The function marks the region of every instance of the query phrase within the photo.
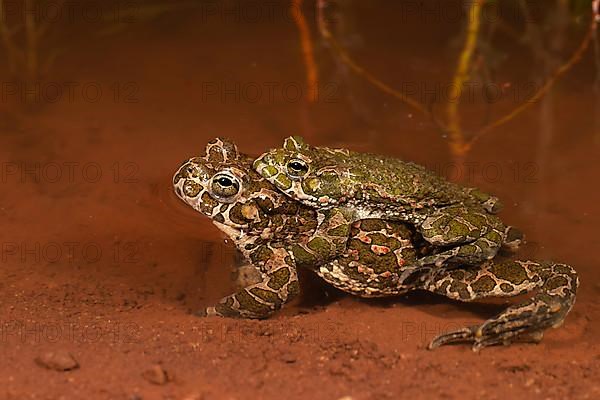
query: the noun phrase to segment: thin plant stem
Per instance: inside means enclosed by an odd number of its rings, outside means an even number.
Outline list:
[[[28,78],[30,80],[37,78],[38,64],[38,55],[37,51],[38,43],[38,34],[36,30],[36,25],[34,15],[32,12],[25,12],[25,28],[27,45],[26,52],[26,66]],[[25,10],[32,10],[33,0],[25,0]]]
[[[9,29],[7,25],[6,17],[4,11],[4,0],[0,0],[0,35],[4,46],[7,53],[7,58],[9,69],[11,73],[15,73],[17,69],[18,60],[19,56],[19,52],[13,42],[12,38],[12,34]]]
[[[328,29],[324,16],[324,12],[326,5],[326,0],[317,0],[317,14],[319,30],[322,36],[332,47],[345,64],[347,64],[356,74],[365,78],[366,80],[379,89],[427,116],[431,117],[433,115],[426,106],[398,91],[392,88],[377,78],[364,68],[355,62],[352,58],[338,42]]]
[[[303,0],[293,0],[291,4],[291,12],[295,23],[299,31],[304,64],[306,69],[306,73],[307,87],[308,87],[306,99],[309,103],[313,103],[317,101],[319,96],[318,89],[318,70],[315,61],[310,31],[303,12],[302,9]]]
[[[448,126],[437,120],[430,108],[386,84],[356,62],[338,42],[331,33],[325,21],[324,14],[327,2],[326,0],[317,0],[317,22],[321,35],[331,46],[338,56],[353,72],[367,80],[372,85],[432,119],[441,130],[450,135],[451,139],[450,150],[456,159],[463,159],[477,141],[498,127],[512,120],[544,97],[561,77],[569,71],[580,60],[592,41],[600,21],[600,0],[592,0],[592,17],[589,28],[581,43],[568,60],[554,71],[541,87],[532,97],[504,115],[475,132],[470,139],[466,141],[460,125],[459,110],[459,100],[461,87],[468,78],[480,28],[480,14],[486,0],[475,0],[470,5],[470,18],[467,38],[459,60],[452,88],[456,96],[450,98],[455,101],[448,105],[446,114],[449,120]]]
[[[466,146],[467,151],[483,136],[498,127],[510,121],[544,97],[559,79],[575,65],[582,57],[588,48],[595,34],[600,17],[598,6],[600,0],[594,0],[593,5],[593,14],[591,20],[590,26],[580,45],[566,62],[558,67],[550,77],[534,95],[528,100],[522,103],[522,104],[495,121],[481,129],[477,133]]]
[[[447,107],[448,130],[450,139],[450,149],[453,155],[461,157],[468,151],[461,125],[459,110],[460,100],[463,85],[468,81],[473,58],[477,45],[481,22],[481,12],[486,0],[476,0],[470,4],[468,16],[469,20],[468,28],[464,46],[459,59],[457,67],[448,96],[449,100]]]

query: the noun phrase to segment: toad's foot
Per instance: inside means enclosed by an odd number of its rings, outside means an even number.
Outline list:
[[[427,285],[428,290],[462,301],[471,301],[488,297],[505,297],[518,295],[537,289],[537,294],[523,303],[513,305],[497,316],[485,322],[480,326],[467,327],[438,336],[428,345],[430,350],[446,344],[461,342],[471,342],[475,351],[491,345],[506,344],[522,339],[539,340],[544,330],[561,325],[574,303],[578,284],[578,276],[573,268],[565,264],[539,263],[528,261],[511,261],[497,264],[488,261],[479,271],[464,270],[459,268],[440,271]]]
[[[552,301],[549,305],[543,300],[533,300],[529,303],[509,308],[498,316],[487,321],[483,325],[467,327],[443,334],[432,340],[428,346],[429,349],[434,349],[443,345],[461,342],[471,342],[474,352],[488,346],[502,344],[507,345],[517,340],[521,341],[525,340],[539,342],[543,335],[543,331],[551,327],[559,327],[573,304]]]

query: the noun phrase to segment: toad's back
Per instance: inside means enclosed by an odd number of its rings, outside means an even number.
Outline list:
[[[361,198],[372,202],[383,203],[393,202],[411,204],[424,202],[433,205],[446,205],[464,202],[470,202],[471,197],[466,189],[448,181],[419,165],[384,156],[341,150],[325,148],[313,148],[313,173],[315,177],[325,179],[326,175],[335,174],[339,179],[340,191],[341,195],[348,199]]]

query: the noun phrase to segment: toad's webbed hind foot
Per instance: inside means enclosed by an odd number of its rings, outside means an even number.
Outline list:
[[[461,342],[471,342],[475,351],[491,345],[508,344],[517,341],[539,341],[546,329],[560,326],[574,304],[578,283],[578,277],[576,271],[568,265],[551,263],[539,263],[528,261],[511,261],[496,264],[489,262],[483,265],[481,270],[475,271],[459,269],[443,270],[428,283],[428,290],[462,301],[471,301],[489,297],[505,297],[518,295],[537,289],[536,295],[522,303],[510,307],[495,317],[485,321],[482,325],[467,327],[443,334],[433,339],[428,348],[433,349],[446,344]]]
[[[472,349],[476,351],[488,346],[502,344],[506,345],[516,341],[524,340],[538,342],[540,341],[544,330],[561,324],[571,305],[567,304],[562,305],[558,302],[550,305],[542,301],[532,301],[531,303],[510,308],[498,316],[487,321],[483,325],[467,327],[443,334],[432,340],[428,346],[429,349],[434,349],[443,345],[462,342],[469,342],[473,344]]]
[[[456,330],[439,336],[432,340],[427,347],[430,351],[440,346],[454,343],[469,342],[473,343],[472,349],[476,352],[487,346],[496,345],[507,345],[514,342],[520,342],[539,343],[543,337],[543,331],[537,331],[525,333],[522,333],[518,336],[510,338],[499,336],[489,336],[488,338],[484,338],[479,334],[480,326],[472,326]]]

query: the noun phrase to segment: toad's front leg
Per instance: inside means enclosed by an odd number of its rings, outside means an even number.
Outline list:
[[[249,286],[220,300],[219,304],[199,311],[195,315],[202,316],[217,316],[237,318],[263,319],[270,316],[285,304],[293,299],[299,292],[299,284],[295,264],[287,251],[282,248],[269,249],[271,255],[260,268],[264,279],[260,282]]]
[[[551,327],[559,327],[574,304],[579,281],[577,273],[571,266],[548,262],[541,263],[530,261],[508,261],[500,263],[487,262],[478,270],[461,268],[440,270],[426,285],[426,289],[460,301],[472,301],[489,297],[510,297],[537,290],[536,295],[522,303],[511,306],[497,316],[485,321],[482,325],[467,327],[438,336],[429,345],[430,349],[454,342],[471,342],[475,351],[487,346],[498,344],[506,344],[521,339],[540,340],[545,330]]]

